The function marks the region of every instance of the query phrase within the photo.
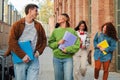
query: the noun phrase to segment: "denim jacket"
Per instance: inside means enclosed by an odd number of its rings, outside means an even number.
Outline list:
[[[109,60],[112,60],[112,54],[116,47],[116,41],[112,38],[102,33],[98,34],[100,33],[96,33],[95,37],[94,38],[94,50],[95,48],[94,53],[94,59],[96,60],[100,59],[101,62],[105,62]],[[102,53],[103,52],[99,50],[101,49],[97,48],[97,44],[101,42],[101,41],[106,40],[108,40],[107,41],[109,45],[109,47],[105,49],[105,53],[106,52],[108,53],[105,55]]]

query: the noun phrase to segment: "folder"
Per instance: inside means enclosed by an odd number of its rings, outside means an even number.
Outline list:
[[[104,40],[102,41],[97,45],[100,46],[103,48],[108,48],[109,46],[108,42],[106,41],[108,40]],[[108,53],[104,51],[103,50],[103,54],[106,55]]]
[[[31,41],[26,41],[24,42],[18,42],[19,45],[22,50],[29,56],[30,60],[33,60],[34,59],[32,46],[31,45]],[[14,64],[20,63],[23,62],[21,58],[19,58],[12,50],[11,52],[12,56],[12,60]]]
[[[78,37],[73,34],[67,31],[66,31],[63,37],[64,42],[65,41],[62,45],[61,43],[58,48],[62,50],[67,47],[70,46],[74,45],[75,42],[77,38]]]

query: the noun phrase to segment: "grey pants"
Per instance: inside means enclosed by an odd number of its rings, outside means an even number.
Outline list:
[[[80,49],[73,57],[74,69],[73,67],[74,80],[83,80],[81,79],[85,76],[87,68],[87,59],[88,51],[86,49],[82,50]]]

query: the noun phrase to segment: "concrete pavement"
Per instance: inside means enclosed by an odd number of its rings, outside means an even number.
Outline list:
[[[53,59],[51,58],[53,58],[52,54],[52,50],[50,48],[46,47],[46,49],[45,49],[43,54],[39,57],[40,63],[40,75],[39,73],[40,80],[55,80],[54,77],[53,65],[52,61]],[[93,75],[94,77],[94,68],[92,66],[88,66],[87,73],[84,79],[85,80],[93,80],[94,79]],[[110,72],[108,80],[120,80],[120,73],[112,72]],[[101,69],[100,75],[99,78],[100,76],[99,80],[102,80],[102,76],[103,72]]]

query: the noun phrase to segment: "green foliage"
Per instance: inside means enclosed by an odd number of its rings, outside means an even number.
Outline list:
[[[53,1],[49,0],[46,0],[43,4],[39,4],[41,5],[39,13],[38,18],[41,22],[47,24],[50,16],[52,16],[54,12],[53,13],[54,9],[54,6]]]

